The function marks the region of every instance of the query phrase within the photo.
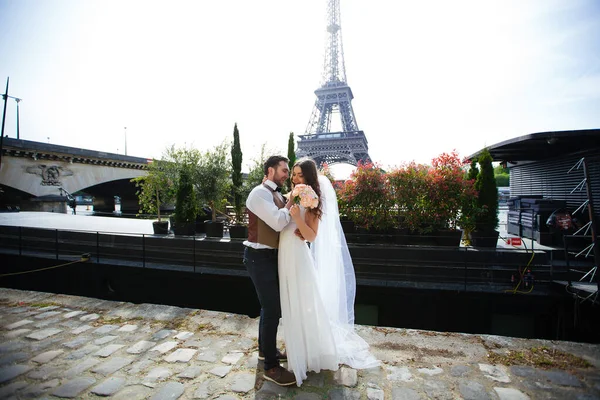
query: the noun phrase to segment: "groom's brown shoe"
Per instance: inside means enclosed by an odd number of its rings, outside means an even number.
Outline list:
[[[294,374],[281,366],[278,366],[271,369],[264,371],[264,379],[275,383],[280,386],[287,386],[292,385],[296,382]]]
[[[283,362],[287,361],[287,356],[285,352],[281,352],[280,350],[277,350],[277,352],[276,356],[278,361]],[[263,352],[259,350],[258,355],[258,360],[263,361],[265,360],[264,354]]]

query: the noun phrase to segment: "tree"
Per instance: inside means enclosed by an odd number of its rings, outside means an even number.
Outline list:
[[[508,167],[505,167],[501,164],[500,164],[495,167],[494,168],[494,173],[495,175],[504,174],[509,174],[509,170]]]
[[[178,189],[176,195],[175,216],[174,220],[178,223],[187,223],[194,222],[197,214],[198,206],[192,180],[192,171],[189,165],[183,165],[179,172],[179,180]]]
[[[197,181],[198,169],[202,155],[200,151],[194,148],[178,148],[173,145],[165,150],[162,157],[162,168],[164,168],[164,172],[170,182],[173,182],[174,187],[174,191],[177,191],[179,183],[180,171],[183,167],[188,168],[192,182]]]
[[[288,142],[288,151],[287,156],[289,160],[288,164],[290,171],[290,175],[286,182],[287,188],[291,190],[291,184],[292,168],[296,161],[295,144],[294,136],[293,132],[290,132]]]
[[[470,166],[467,177],[468,180],[476,180],[479,173],[479,170],[477,166],[477,159],[475,158],[471,160]]]
[[[471,242],[471,234],[476,228],[477,216],[480,211],[478,204],[478,195],[476,187],[476,183],[479,172],[477,165],[477,159],[475,158],[471,160],[469,169],[466,176],[466,179],[472,191],[471,194],[464,197],[459,220],[459,225],[464,232],[464,243],[468,246]]]
[[[263,143],[258,157],[253,158],[251,163],[249,172],[243,184],[241,194],[243,201],[247,198],[251,190],[262,183],[264,176],[264,164],[269,156],[269,155],[277,153],[266,147],[266,143]]]
[[[223,143],[206,152],[202,155],[199,166],[196,183],[200,199],[208,204],[212,211],[212,221],[216,223],[216,214],[222,210],[227,201],[227,196],[230,190],[231,174],[231,163],[227,156],[229,146],[227,143]]]
[[[499,222],[498,217],[498,192],[492,164],[492,157],[488,149],[484,148],[477,159],[481,168],[476,181],[476,188],[478,192],[478,205],[480,209],[477,218],[477,230],[485,232],[494,231],[497,227]]]
[[[235,215],[236,223],[242,223],[243,217],[243,213],[242,184],[243,184],[241,171],[243,154],[242,153],[239,138],[239,133],[236,122],[234,126],[233,136],[234,138],[231,151],[232,173],[233,195]]]
[[[147,175],[138,177],[131,180],[139,188],[137,192],[140,208],[139,212],[142,213],[156,214],[159,222],[161,221],[160,206],[173,199],[174,195],[173,181],[169,180],[166,172],[168,168],[167,163],[161,160],[153,160],[147,167]]]
[[[508,187],[510,186],[510,182],[509,175],[505,174],[499,174],[494,176],[496,181],[497,187]]]
[[[497,165],[494,169],[494,174],[496,181],[497,186],[500,187],[506,187],[510,186],[509,182],[510,180],[509,178],[510,176],[508,168],[504,167],[501,165]]]

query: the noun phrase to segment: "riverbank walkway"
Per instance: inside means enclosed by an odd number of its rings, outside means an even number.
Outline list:
[[[382,400],[419,399],[600,399],[600,346],[580,343],[379,327],[357,326],[357,332],[370,344],[372,351],[383,363],[379,368],[356,370],[343,366],[337,371],[313,372],[302,386],[280,387],[263,379],[261,362],[257,358],[257,336],[258,320],[235,314],[151,304],[136,304],[65,295],[0,288],[0,399],[52,399],[61,398],[94,399],[289,399],[313,400],[324,399]]]

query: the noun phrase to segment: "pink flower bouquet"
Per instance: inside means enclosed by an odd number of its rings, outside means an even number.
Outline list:
[[[292,196],[296,204],[299,204],[305,208],[309,209],[317,207],[319,203],[319,199],[315,192],[310,185],[299,184],[294,187],[292,192]]]

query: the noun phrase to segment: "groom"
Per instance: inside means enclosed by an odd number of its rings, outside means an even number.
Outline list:
[[[295,376],[289,371],[280,366],[280,361],[284,361],[288,358],[278,351],[276,345],[277,331],[281,314],[278,269],[278,252],[279,232],[289,223],[291,218],[285,200],[279,191],[289,176],[288,158],[280,156],[270,156],[264,164],[264,171],[266,180],[251,191],[246,201],[249,218],[248,240],[244,241],[245,248],[244,255],[244,263],[253,282],[261,305],[258,340],[259,346],[259,360],[264,359],[264,378],[281,386],[287,386],[296,383]]]

